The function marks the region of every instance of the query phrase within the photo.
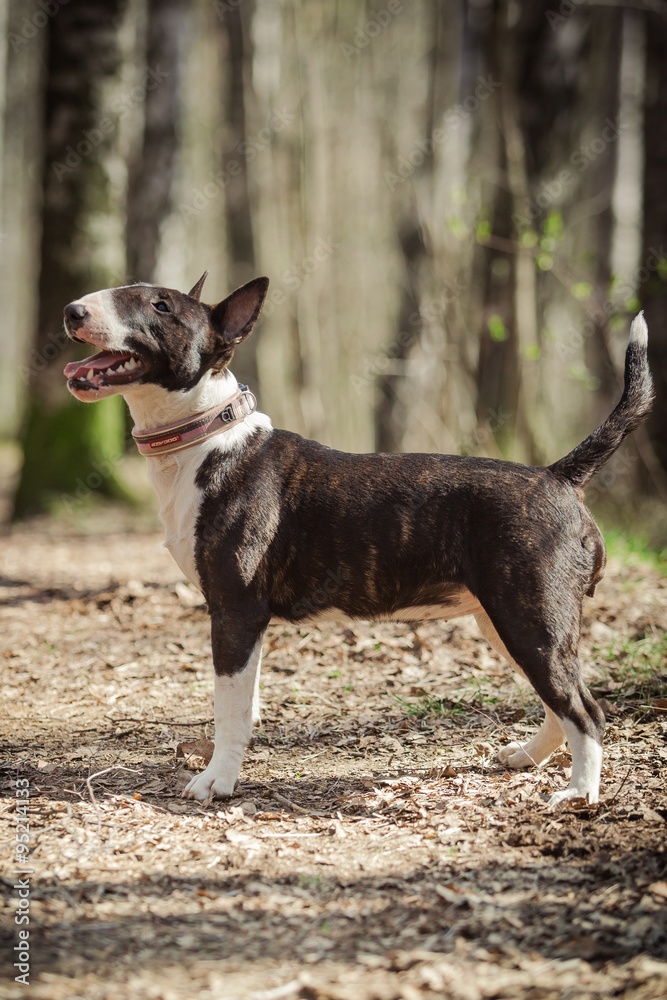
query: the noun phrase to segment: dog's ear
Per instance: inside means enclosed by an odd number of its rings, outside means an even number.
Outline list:
[[[198,301],[200,300],[200,298],[204,283],[208,275],[208,271],[206,270],[190,291],[188,295]]]
[[[238,288],[225,299],[211,308],[210,323],[221,348],[235,347],[248,337],[251,332],[259,316],[268,289],[269,279],[265,277],[259,277]]]

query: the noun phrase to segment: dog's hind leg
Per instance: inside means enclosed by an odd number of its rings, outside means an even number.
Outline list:
[[[565,735],[572,755],[572,775],[568,788],[553,794],[549,802],[550,809],[565,801],[577,798],[587,798],[590,803],[598,802],[602,755],[602,741],[604,730],[604,714],[584,684],[573,638],[579,636],[574,619],[563,626],[558,641],[533,617],[515,637],[513,645],[518,651],[516,658],[508,655],[507,647],[485,614],[479,625],[487,640],[526,676],[542,701],[546,712],[545,722],[536,735],[523,746],[516,744],[505,748],[500,757],[512,766],[524,766],[530,762],[541,763],[559,746]]]
[[[514,768],[520,768],[530,766],[538,766],[545,762],[549,757],[565,740],[565,735],[560,722],[554,712],[543,702],[545,713],[545,720],[538,732],[525,743],[513,742],[501,748],[497,755],[498,760]],[[507,660],[517,672],[527,679],[526,674],[510,655],[487,614],[483,611],[475,613],[476,620],[482,634],[492,648]]]
[[[559,803],[576,798],[587,798],[590,803],[598,803],[602,758],[602,735],[604,728],[604,722],[598,724],[598,729],[594,735],[584,731],[570,719],[562,718],[561,723],[565,731],[572,756],[572,774],[569,786],[564,790],[553,793],[549,801],[549,809],[554,809]]]
[[[245,749],[251,738],[254,713],[254,694],[261,656],[263,636],[266,624],[244,622],[239,615],[213,615],[211,625],[213,657],[215,670],[214,705],[215,738],[213,755],[206,769],[191,780],[184,790],[184,796],[204,801],[212,796],[230,796],[237,784]]]

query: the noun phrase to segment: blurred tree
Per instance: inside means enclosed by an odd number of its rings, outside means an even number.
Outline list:
[[[121,429],[105,426],[114,403],[85,408],[65,398],[62,375],[61,307],[71,298],[125,277],[125,252],[131,278],[189,287],[205,266],[211,268],[211,297],[264,271],[272,280],[260,330],[234,359],[234,373],[255,386],[274,421],[343,448],[482,452],[541,463],[562,452],[604,415],[618,392],[623,341],[642,263],[648,271],[641,293],[651,328],[651,351],[659,394],[652,426],[667,463],[665,404],[665,198],[665,21],[660,15],[633,11],[647,26],[644,261],[640,261],[638,191],[641,163],[619,170],[617,149],[637,151],[631,127],[643,86],[644,46],[620,40],[620,3],[554,5],[554,1],[470,0],[458,5],[426,0],[388,7],[342,2],[251,0],[189,4],[184,0],[133,0],[118,32],[123,3],[68,1],[32,43],[9,52],[4,139],[11,139],[10,171],[5,173],[1,250],[13,265],[0,270],[0,292],[19,278],[26,287],[6,311],[16,360],[4,381],[19,390],[20,337],[31,303],[41,300],[25,443],[26,461],[16,506],[18,513],[76,489]],[[18,79],[48,38],[43,184],[31,181],[30,148],[18,127],[17,96],[35,91]],[[40,279],[21,247],[38,229],[11,205],[27,203],[21,184],[44,189]],[[637,81],[635,104],[618,105],[620,62]],[[133,104],[132,114],[108,113],[119,78]],[[132,85],[146,69],[160,79],[136,102]],[[33,25],[17,0],[3,0],[11,23]],[[639,431],[626,449],[640,448],[645,467],[652,461]],[[618,205],[624,206],[628,239],[621,234]],[[611,259],[624,282],[613,282]]]
[[[428,4],[423,11],[421,35],[416,37],[415,48],[424,52],[423,64],[426,83],[420,108],[420,145],[416,145],[415,168],[413,184],[399,186],[397,240],[401,255],[401,295],[389,369],[378,378],[378,400],[375,413],[377,450],[386,451],[425,449],[451,451],[457,447],[455,435],[461,393],[447,381],[451,370],[446,361],[464,354],[451,349],[450,339],[456,343],[457,324],[444,325],[449,316],[446,280],[455,285],[454,259],[447,251],[447,227],[439,212],[443,187],[439,169],[438,148],[435,140],[447,111],[456,101],[460,88],[462,16],[456,5]],[[399,87],[409,94],[412,69],[409,63],[399,70]],[[462,388],[464,378],[456,380]]]
[[[667,227],[667,15],[646,13],[646,71],[644,121],[644,189],[643,212],[643,249],[640,274],[642,280],[640,295],[650,333],[650,356],[656,391],[656,397],[648,428],[663,470],[667,473],[667,251],[665,244]],[[664,471],[659,480],[665,487]]]
[[[513,218],[527,200],[526,151],[519,124],[520,102],[519,82],[526,54],[515,24],[510,28],[506,1],[493,4],[484,21],[476,21],[474,5],[468,5],[479,50],[477,57],[480,69],[503,83],[490,98],[493,111],[484,133],[476,137],[481,144],[485,171],[490,180],[483,195],[489,222],[489,236],[482,242],[480,267],[482,309],[480,317],[477,410],[478,421],[482,422],[487,414],[501,411],[511,416],[495,433],[504,454],[533,461],[536,448],[529,421],[520,418],[521,355],[517,297],[523,293],[524,316],[535,308],[533,287],[525,288],[525,261],[520,259],[516,228]]]
[[[485,305],[480,340],[478,415],[503,411],[513,413],[501,431],[505,450],[510,449],[518,459],[539,464],[547,461],[555,443],[545,415],[545,382],[555,376],[560,380],[601,386],[603,391],[595,400],[596,418],[607,412],[619,388],[609,349],[609,314],[604,307],[609,294],[613,224],[612,200],[616,171],[616,142],[599,137],[618,116],[621,11],[578,11],[576,17],[549,21],[550,0],[516,8],[514,17],[506,0],[498,0],[482,31],[485,65],[501,83],[496,96],[498,114],[486,131],[497,129],[497,142],[489,150],[488,137],[484,145],[485,169],[495,149],[495,182],[491,187],[489,234],[481,239]],[[548,311],[558,313],[561,322],[569,309],[574,309],[576,327],[588,326],[583,342],[586,354],[565,345],[561,358],[545,352]],[[567,260],[561,243],[563,224],[568,229]],[[568,330],[551,331],[551,336],[567,341]],[[610,60],[599,57],[601,52],[615,54]],[[574,300],[573,289],[584,299]]]
[[[420,268],[427,254],[423,233],[415,217],[405,222],[403,231],[398,233],[404,264],[404,271],[401,284],[402,293],[395,346],[391,353],[395,369],[379,378],[378,383],[380,395],[375,411],[376,427],[376,449],[382,452],[401,451],[411,406],[412,382],[404,376],[404,368],[420,330],[411,320],[418,314],[421,295],[420,280]]]
[[[32,332],[36,323],[38,221],[39,217],[38,190],[35,174],[40,172],[42,151],[42,124],[38,115],[26,114],[26,108],[41,107],[44,38],[43,31],[27,38],[26,24],[31,27],[26,15],[29,8],[18,0],[6,0],[3,5],[8,37],[2,40],[4,58],[0,56],[0,87],[2,91],[0,131],[0,300],[3,304],[0,334],[0,437],[16,438],[21,421],[25,391],[29,375],[27,360]]]
[[[228,292],[256,275],[255,247],[246,143],[248,136],[248,105],[254,96],[251,80],[253,56],[251,29],[254,14],[254,0],[246,0],[242,3],[219,4],[222,52],[226,73],[223,98],[225,113],[225,124],[221,154],[221,165],[224,176],[228,178],[225,188],[225,198],[228,258]],[[260,329],[246,344],[243,351],[235,357],[234,370],[240,380],[256,387],[258,382],[257,357]]]
[[[126,238],[128,272],[132,280],[153,282],[160,244],[160,230],[171,209],[178,143],[178,125],[180,117],[182,63],[186,40],[188,4],[183,0],[148,0],[145,60],[147,70],[156,74],[159,85],[147,90],[144,105],[144,121],[143,138],[129,169]]]
[[[49,508],[54,500],[88,495],[93,488],[112,496],[121,491],[113,472],[113,463],[122,450],[124,435],[122,400],[113,398],[92,406],[84,406],[68,395],[61,369],[73,355],[62,332],[62,312],[64,305],[84,293],[113,283],[94,241],[109,239],[104,224],[110,209],[109,181],[102,157],[117,124],[112,116],[101,112],[102,84],[117,72],[119,61],[118,33],[125,0],[72,0],[48,20],[47,62],[44,101],[43,196],[38,323],[24,432],[21,439],[24,461],[14,503],[14,517]]]

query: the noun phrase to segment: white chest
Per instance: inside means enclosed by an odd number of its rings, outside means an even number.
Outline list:
[[[188,580],[201,590],[201,585],[195,561],[196,525],[203,492],[196,485],[195,479],[202,455],[196,455],[197,449],[190,449],[176,456],[149,460],[149,478],[159,500],[159,515],[165,531],[165,545]]]
[[[196,483],[196,477],[202,463],[214,451],[224,460],[225,454],[242,448],[247,437],[259,429],[271,431],[271,419],[256,410],[238,424],[219,434],[176,452],[147,458],[149,480],[158,497],[160,518],[165,530],[165,545],[188,580],[201,590],[201,583],[196,566],[196,529],[203,493]],[[206,373],[193,389],[181,392],[166,390],[159,385],[141,384],[128,387],[125,396],[136,427],[144,429],[162,427],[190,418],[230,399],[238,387],[237,381],[228,370],[219,374]]]
[[[188,580],[201,590],[202,586],[197,570],[195,557],[197,541],[196,529],[204,490],[197,486],[196,479],[201,465],[212,452],[217,452],[223,461],[227,451],[242,445],[247,436],[259,428],[271,430],[271,422],[265,415],[257,412],[249,416],[240,424],[221,434],[178,452],[147,459],[149,479],[157,495],[159,503],[159,515],[165,530],[165,545]]]

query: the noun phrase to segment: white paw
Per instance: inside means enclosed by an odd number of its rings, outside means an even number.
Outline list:
[[[535,761],[524,751],[524,745],[517,742],[512,742],[499,750],[496,756],[496,760],[513,768],[521,768],[535,765]]]
[[[568,801],[579,800],[587,801],[590,805],[598,802],[598,795],[572,786],[570,786],[564,790],[553,793],[549,800],[547,807],[549,811],[553,811],[560,805]]]
[[[193,777],[183,791],[183,797],[204,801],[212,797],[228,797],[232,795],[238,780],[238,773],[226,773],[217,769],[212,769],[209,765],[203,772]]]

